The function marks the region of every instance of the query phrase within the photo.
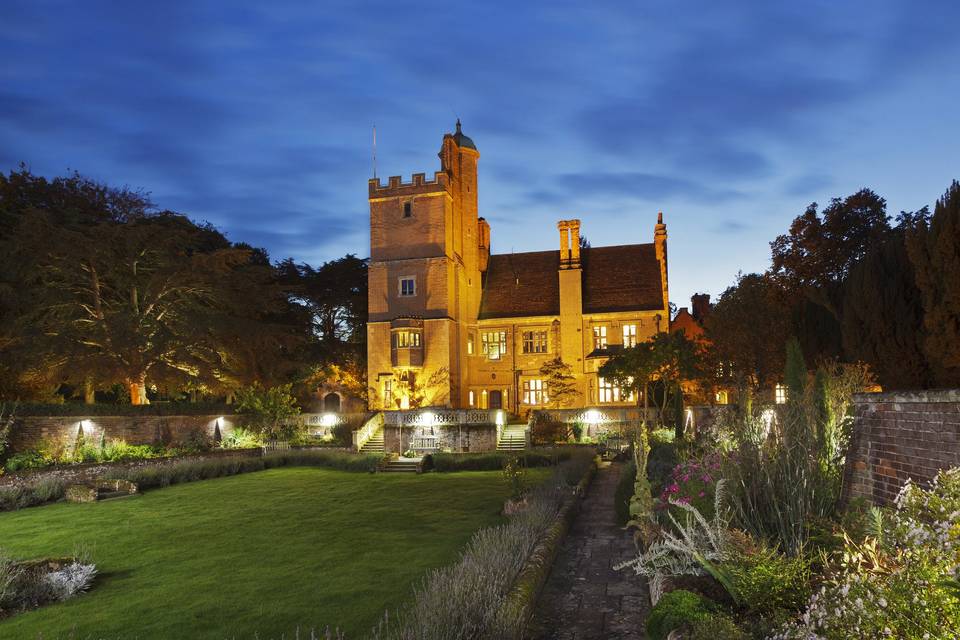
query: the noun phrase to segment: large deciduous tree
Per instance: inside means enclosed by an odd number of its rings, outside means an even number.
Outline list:
[[[705,321],[706,335],[711,345],[711,358],[725,379],[745,392],[772,385],[778,381],[784,365],[784,346],[790,334],[789,305],[784,292],[770,277],[759,274],[739,275],[737,284],[722,293]]]
[[[917,285],[922,297],[926,335],[924,346],[927,357],[933,367],[938,386],[960,386],[960,182],[954,181],[943,196],[936,203],[933,215],[928,224],[921,224],[907,233],[907,247],[914,270]]]

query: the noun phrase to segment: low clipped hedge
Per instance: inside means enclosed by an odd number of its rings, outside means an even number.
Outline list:
[[[106,474],[104,478],[129,480],[141,489],[163,487],[175,484],[281,467],[309,466],[322,467],[351,472],[375,472],[383,457],[377,454],[360,455],[334,451],[303,451],[292,450],[253,457],[185,461],[168,464],[114,470]]]
[[[431,454],[425,457],[424,468],[440,472],[473,471],[487,471],[503,469],[508,461],[515,458],[520,458],[524,467],[543,467],[552,466],[568,460],[576,453],[575,448],[569,447],[559,447],[548,449],[534,449],[516,453],[504,452],[474,453],[439,453]]]
[[[195,415],[230,415],[236,413],[236,406],[219,403],[158,402],[146,405],[116,404],[91,404],[69,403],[60,404],[46,403],[15,404],[13,411],[17,417],[33,417],[38,416],[49,417],[128,416],[172,416]]]

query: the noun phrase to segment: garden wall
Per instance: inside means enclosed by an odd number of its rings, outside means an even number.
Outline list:
[[[89,417],[67,416],[25,416],[16,419],[10,434],[12,451],[16,452],[35,448],[42,439],[58,441],[68,446],[73,445],[81,428],[86,442],[97,443],[102,433],[107,440],[121,439],[132,445],[149,444],[156,442],[170,443],[180,441],[199,430],[212,437],[219,425],[221,436],[231,432],[236,424],[237,416],[195,415],[178,416],[135,415],[131,416],[93,416]]]
[[[924,483],[933,479],[939,469],[960,465],[960,390],[858,394],[854,396],[854,420],[851,447],[845,471],[844,499],[865,498],[879,505],[892,503],[907,478]]]
[[[565,423],[579,423],[584,425],[584,435],[592,436],[604,432],[616,432],[625,427],[637,423],[643,413],[642,409],[635,407],[621,407],[599,406],[580,409],[558,409],[538,410],[531,413],[531,424],[535,414],[548,415],[551,419]],[[685,407],[685,432],[694,433],[704,429],[710,429],[719,413],[726,410],[726,405],[700,405]],[[656,408],[647,408],[648,423],[656,420]]]
[[[497,436],[496,425],[433,426],[401,427],[388,425],[384,426],[384,441],[386,453],[398,453],[411,449],[422,451],[431,450],[457,452],[482,452],[495,451],[497,447]],[[402,449],[398,448],[398,438],[402,438]]]

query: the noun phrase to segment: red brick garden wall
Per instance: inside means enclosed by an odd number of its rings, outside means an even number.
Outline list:
[[[10,433],[12,450],[16,452],[34,448],[43,439],[59,441],[71,447],[75,441],[82,422],[84,437],[87,442],[97,443],[102,432],[108,440],[121,439],[132,445],[149,444],[159,441],[167,443],[180,441],[192,432],[200,430],[212,436],[218,424],[223,436],[232,431],[236,420],[236,416],[92,416],[88,418],[61,416],[53,417],[25,416],[16,420]]]
[[[854,397],[855,412],[851,450],[845,471],[844,499],[863,497],[881,506],[892,502],[908,478],[923,483],[931,481],[938,470],[960,465],[960,390],[859,394]]]

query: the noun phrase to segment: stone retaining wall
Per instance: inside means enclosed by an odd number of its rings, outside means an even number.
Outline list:
[[[203,432],[212,438],[218,426],[222,436],[233,431],[238,416],[187,415],[183,416],[92,416],[88,418],[71,416],[27,416],[16,419],[10,434],[11,450],[15,452],[36,448],[42,439],[59,442],[68,447],[72,447],[81,428],[86,442],[96,443],[103,433],[107,440],[123,440],[132,445],[151,444],[157,442],[168,443],[182,441],[195,432]]]
[[[854,398],[854,420],[851,451],[847,459],[844,481],[844,499],[865,498],[877,504],[888,504],[892,502],[907,479],[925,483],[933,479],[938,470],[960,465],[960,390],[858,394]]]
[[[385,449],[387,453],[399,453],[426,443],[433,443],[438,451],[449,451],[457,453],[495,451],[497,446],[496,425],[402,427],[387,425],[383,426]],[[398,447],[398,438],[402,438],[402,449]]]

